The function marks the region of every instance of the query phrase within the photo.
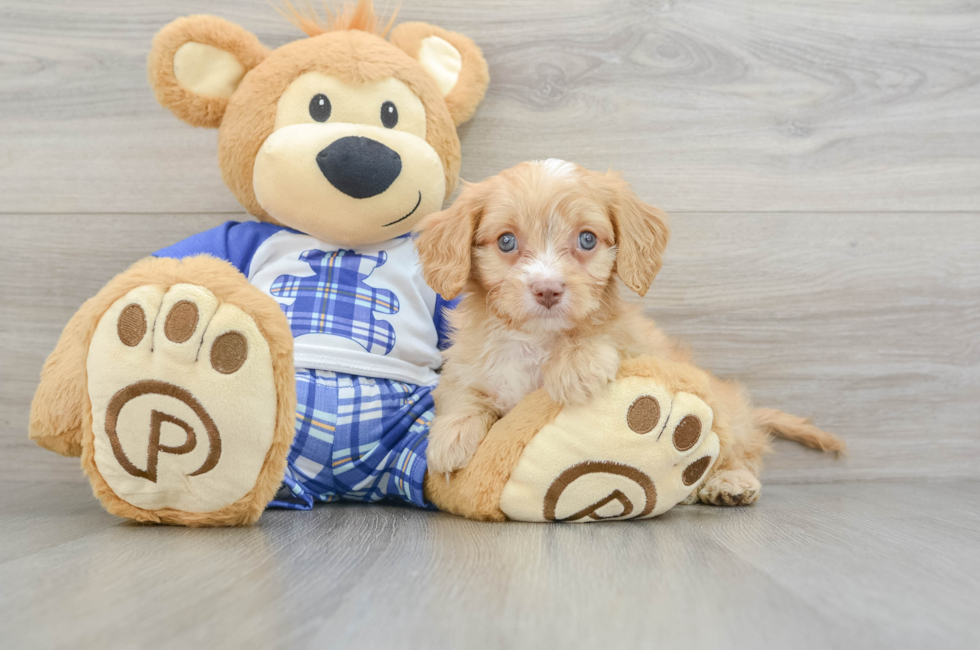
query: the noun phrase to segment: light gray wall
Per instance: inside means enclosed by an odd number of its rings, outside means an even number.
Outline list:
[[[475,181],[527,158],[562,157],[598,169],[620,169],[643,198],[671,212],[675,232],[662,272],[643,305],[669,332],[690,341],[701,363],[725,376],[739,376],[760,403],[808,416],[848,440],[852,456],[840,462],[781,443],[766,472],[768,482],[980,477],[980,57],[980,8],[970,2],[814,2],[810,0],[664,2],[491,0],[483,2],[405,2],[399,20],[425,20],[465,33],[482,45],[493,77],[486,100],[471,123],[462,127],[463,177]],[[0,12],[0,449],[0,477],[78,480],[78,463],[40,450],[26,440],[27,413],[38,371],[70,314],[109,278],[151,251],[228,219],[247,218],[219,178],[213,132],[188,128],[155,103],[145,78],[145,59],[153,32],[180,14],[211,12],[243,24],[273,46],[299,35],[262,1],[4,2]]]

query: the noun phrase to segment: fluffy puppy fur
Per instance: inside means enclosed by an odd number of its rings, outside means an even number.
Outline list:
[[[435,472],[451,472],[467,464],[492,425],[532,391],[543,386],[558,404],[585,403],[616,377],[621,359],[645,354],[690,363],[686,349],[659,330],[636,306],[623,301],[615,276],[642,297],[657,275],[670,234],[665,213],[640,201],[626,182],[614,175],[595,173],[571,163],[552,159],[523,163],[479,183],[467,185],[450,209],[430,215],[420,224],[417,245],[427,282],[447,299],[465,291],[465,298],[449,316],[454,332],[435,398],[439,414],[429,434],[428,465]],[[770,409],[753,411],[745,391],[738,384],[711,378],[718,405],[715,429],[721,440],[721,456],[697,495],[704,503],[738,505],[753,503],[759,497],[762,456],[768,449],[770,432],[825,450],[843,451],[843,442],[801,419]]]

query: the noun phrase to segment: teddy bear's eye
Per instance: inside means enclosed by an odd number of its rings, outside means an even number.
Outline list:
[[[382,124],[387,128],[392,129],[398,122],[398,112],[396,107],[392,101],[385,101],[381,107],[381,115],[380,115]]]
[[[316,94],[311,100],[309,106],[309,112],[311,117],[318,122],[324,122],[329,119],[331,112],[331,103],[325,94]]]

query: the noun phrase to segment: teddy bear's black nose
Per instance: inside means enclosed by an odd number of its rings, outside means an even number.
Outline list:
[[[342,192],[354,198],[361,199],[378,195],[388,189],[401,172],[401,160],[399,154],[385,145],[373,139],[357,136],[348,136],[337,140],[319,152],[315,158],[322,173],[333,186]]]

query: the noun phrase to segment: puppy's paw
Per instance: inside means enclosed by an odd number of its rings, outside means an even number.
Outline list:
[[[557,356],[543,370],[545,387],[552,399],[561,404],[583,404],[589,402],[605,388],[607,384],[615,379],[620,367],[621,358],[615,347],[604,343],[574,348]]]
[[[757,501],[761,493],[761,483],[752,473],[744,469],[737,469],[733,470],[721,470],[708,477],[698,493],[699,500],[710,505],[731,506],[740,506],[749,505]]]
[[[679,502],[679,505],[693,505],[699,502],[697,491],[694,491],[689,495]]]
[[[428,466],[431,471],[441,474],[448,474],[466,466],[478,449],[479,444],[489,431],[484,419],[475,417],[463,417],[443,416],[434,420],[430,430],[427,451]]]

